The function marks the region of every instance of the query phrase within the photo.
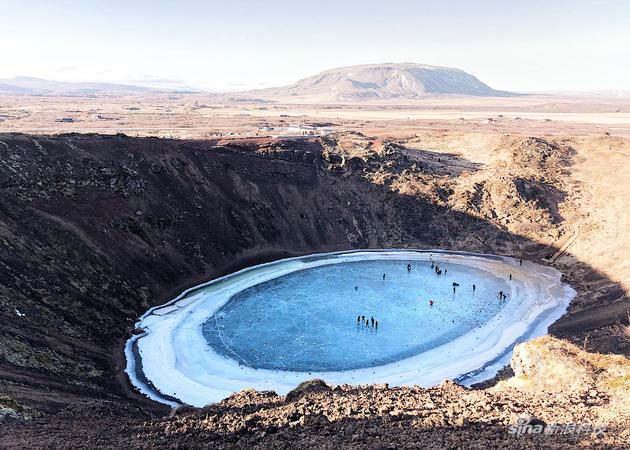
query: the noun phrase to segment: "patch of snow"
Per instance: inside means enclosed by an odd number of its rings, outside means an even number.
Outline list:
[[[415,95],[419,96],[422,94],[417,90],[416,86],[416,82],[414,78],[413,80],[413,84],[410,84],[408,80],[403,73],[402,75],[401,73],[401,83],[404,88],[409,91],[412,91]]]

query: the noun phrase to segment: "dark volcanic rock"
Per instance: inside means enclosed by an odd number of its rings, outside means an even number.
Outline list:
[[[327,392],[332,392],[332,388],[323,381],[324,380],[316,379],[303,382],[294,389],[287,393],[286,398],[286,402],[293,402],[310,393]]]
[[[510,415],[536,410],[536,416],[549,423],[558,410],[567,421],[583,413],[572,398],[532,398],[486,392],[480,394],[446,382],[434,391],[409,388],[327,386],[321,381],[305,383],[284,399],[270,392],[243,391],[195,413],[183,408],[168,419],[144,422],[157,408],[129,388],[122,374],[124,341],[135,332],[134,321],[150,307],[171,299],[187,287],[249,265],[293,255],[354,248],[437,247],[520,255],[527,249],[533,257],[551,251],[538,238],[556,228],[558,202],[565,199],[559,179],[566,164],[566,150],[550,142],[528,139],[513,154],[518,174],[512,179],[480,180],[458,187],[459,178],[476,166],[451,156],[446,161],[428,151],[411,151],[399,145],[377,143],[355,133],[341,139],[290,141],[258,140],[219,142],[85,135],[47,137],[4,134],[0,139],[0,202],[0,395],[7,414],[22,419],[62,412],[41,422],[0,429],[0,447],[175,448],[292,448],[456,448],[470,440],[494,442],[499,449],[511,444],[504,430]],[[505,224],[525,224],[544,213],[530,239],[512,231]],[[596,394],[578,401],[601,404],[607,399]]]

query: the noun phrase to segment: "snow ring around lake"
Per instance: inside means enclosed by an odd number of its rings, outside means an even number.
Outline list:
[[[221,400],[234,392],[247,388],[275,391],[283,395],[306,379],[320,378],[331,384],[352,384],[387,383],[395,386],[406,385],[433,386],[445,379],[455,379],[464,385],[490,378],[508,361],[513,346],[520,342],[547,333],[547,327],[563,315],[576,292],[561,281],[561,273],[555,269],[526,261],[521,265],[517,259],[498,256],[436,250],[358,250],[313,255],[286,259],[251,267],[187,290],[167,304],[150,309],[141,317],[135,326],[145,331],[128,339],[125,350],[127,361],[126,371],[133,385],[151,399],[174,406],[182,403],[200,407]],[[406,358],[383,365],[343,371],[307,372],[255,369],[215,351],[203,334],[203,324],[219,309],[237,294],[253,286],[305,269],[349,262],[368,260],[391,260],[416,264],[431,261],[443,267],[453,264],[475,268],[509,282],[508,298],[500,311],[486,322],[443,344]]]

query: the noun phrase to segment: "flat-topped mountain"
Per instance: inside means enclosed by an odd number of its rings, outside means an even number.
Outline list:
[[[514,94],[493,89],[472,75],[459,69],[411,63],[386,63],[362,65],[331,69],[301,80],[289,86],[259,90],[256,94],[265,97],[309,97],[324,100],[354,101],[359,100],[392,99],[417,99],[447,95],[462,96],[509,96]]]

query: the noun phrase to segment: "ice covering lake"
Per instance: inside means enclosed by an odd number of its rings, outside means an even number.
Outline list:
[[[561,281],[561,273],[553,268],[512,258],[461,252],[406,250],[358,250],[290,258],[248,268],[190,289],[168,303],[148,310],[136,324],[138,331],[128,340],[125,350],[127,362],[126,371],[133,385],[150,398],[171,405],[183,403],[198,406],[218,401],[241,389],[273,390],[283,395],[304,380],[320,378],[332,384],[388,383],[392,385],[432,386],[448,378],[467,384],[492,377],[508,360],[515,343],[546,333],[548,326],[564,313],[576,292]],[[441,268],[442,275],[436,274],[435,264]],[[498,299],[500,290],[505,294],[504,300]]]
[[[248,288],[236,294],[203,324],[203,332],[209,344],[223,356],[233,358],[252,368],[298,371],[340,371],[381,365],[404,359],[445,343],[484,323],[497,314],[505,302],[498,298],[499,291],[508,292],[508,282],[486,271],[457,264],[441,265],[442,275],[436,274],[435,262],[402,259],[396,260],[369,260],[334,264],[300,270]],[[357,321],[357,316],[366,316],[368,322]],[[372,325],[371,317],[378,321],[378,327]]]

